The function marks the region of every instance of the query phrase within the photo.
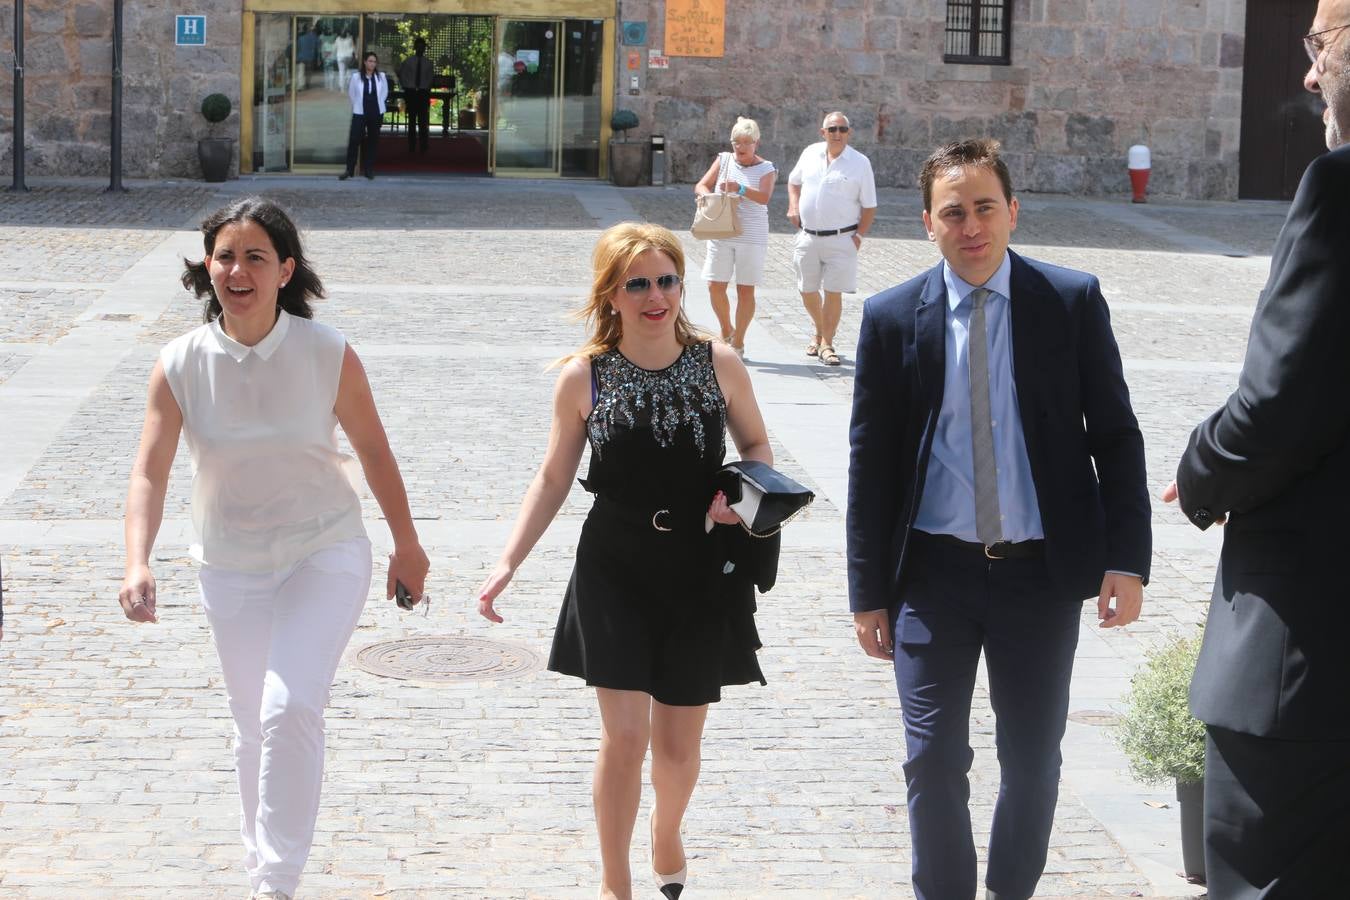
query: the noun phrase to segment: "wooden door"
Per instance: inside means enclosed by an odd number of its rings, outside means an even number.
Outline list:
[[[1310,65],[1300,38],[1310,30],[1318,0],[1248,0],[1247,7],[1240,147],[1239,197],[1254,199],[1292,199],[1304,170],[1311,160],[1326,150],[1321,98],[1305,90],[1301,82]]]

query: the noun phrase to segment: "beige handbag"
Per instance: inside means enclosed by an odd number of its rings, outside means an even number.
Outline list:
[[[696,239],[705,240],[724,239],[740,236],[743,231],[740,221],[738,211],[740,195],[723,193],[719,191],[697,197],[697,205],[691,232]],[[722,152],[719,156],[722,161],[717,182],[718,187],[725,181],[725,174],[731,154]]]

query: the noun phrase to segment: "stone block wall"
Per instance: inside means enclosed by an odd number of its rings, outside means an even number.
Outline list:
[[[649,49],[664,48],[664,0],[617,0],[617,19],[648,22],[647,46],[633,48],[616,41],[617,105],[635,110],[642,120],[629,139],[644,140],[655,131],[667,136],[667,177],[686,182],[697,180],[726,141],[737,114],[756,118],[765,134],[761,152],[787,173],[830,109],[843,109],[855,125],[854,145],[870,156],[881,184],[909,186],[933,145],[961,136],[990,135],[1002,139],[1019,190],[1121,195],[1129,190],[1124,157],[1131,143],[1153,148],[1152,194],[1196,198],[1236,198],[1246,0],[1013,0],[1012,66],[947,65],[942,60],[946,0],[726,0],[725,56],[715,59],[672,57],[668,70],[646,69]],[[197,178],[196,140],[213,132],[199,114],[202,97],[216,91],[228,95],[237,109],[213,133],[238,139],[242,0],[195,0],[190,11],[208,15],[208,47],[174,47],[174,15],[185,11],[181,0],[126,0],[123,170],[127,176]],[[109,171],[112,0],[26,0],[26,172],[31,175],[103,175]],[[0,69],[0,175],[12,173],[12,71]],[[0,57],[13,46],[13,12],[0,13]],[[640,94],[629,95],[628,52],[640,55]]]
[[[841,108],[854,124],[853,145],[870,156],[880,184],[913,185],[922,161],[934,146],[950,139],[988,135],[1002,140],[1018,190],[1121,195],[1130,189],[1124,160],[1128,146],[1142,142],[1153,150],[1151,194],[1192,198],[1236,199],[1246,1],[1242,0],[1013,0],[1011,66],[952,65],[942,63],[946,0],[726,0],[725,56],[720,59],[671,57],[668,70],[645,68],[649,49],[663,47],[665,4],[660,0],[619,0],[619,19],[648,22],[646,47],[618,46],[618,106],[635,110],[642,122],[629,139],[664,133],[671,181],[696,181],[726,144],[737,114],[757,119],[764,135],[760,154],[777,162],[785,177],[804,145],[816,141],[823,114]],[[641,52],[640,96],[629,94],[628,51]]]
[[[123,173],[129,177],[201,178],[195,142],[210,135],[239,139],[241,0],[198,0],[186,6],[175,0],[126,0],[123,19]],[[25,174],[32,176],[108,175],[110,168],[111,99],[113,3],[109,0],[25,0]],[[13,43],[13,9],[7,4],[0,16],[0,48],[6,63],[0,75],[0,171],[9,177],[13,171],[13,72],[9,64]],[[187,12],[207,15],[207,47],[175,47],[175,15]],[[224,93],[234,105],[230,118],[212,128],[199,114],[203,97],[212,92]]]

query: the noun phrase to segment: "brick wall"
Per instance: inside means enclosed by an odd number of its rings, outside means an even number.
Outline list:
[[[202,99],[211,92],[225,93],[235,107],[229,119],[213,128],[215,136],[238,138],[241,0],[194,0],[189,9],[174,0],[126,0],[124,13],[123,118],[123,171],[127,176],[199,178],[200,174],[195,141],[213,133],[199,112]],[[112,0],[25,0],[25,170],[28,175],[106,175],[110,170],[112,42]],[[7,3],[0,15],[0,44],[6,64],[0,78],[0,173],[13,175],[13,79],[10,64],[14,26],[12,6]],[[174,15],[186,12],[207,15],[207,47],[175,47]]]
[[[647,49],[663,48],[664,3],[659,0],[619,0],[620,19],[648,21],[647,47],[618,46],[618,107],[632,108],[643,120],[630,139],[658,132],[666,135],[668,168],[674,181],[696,181],[726,143],[737,114],[756,118],[764,132],[761,154],[788,172],[803,146],[817,139],[822,114],[836,108],[846,111],[855,127],[854,145],[870,156],[881,184],[913,185],[921,161],[936,144],[962,136],[989,135],[1002,139],[1019,190],[1099,194],[1128,192],[1125,155],[1130,144],[1145,143],[1154,152],[1150,193],[1197,198],[1236,198],[1245,0],[1013,0],[1012,66],[946,65],[942,61],[946,0],[728,0],[723,59],[671,58],[669,70],[646,69]],[[628,94],[627,53],[636,48],[642,53],[641,96]]]

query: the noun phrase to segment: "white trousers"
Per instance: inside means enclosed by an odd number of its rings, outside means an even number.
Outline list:
[[[336,669],[365,604],[372,576],[371,545],[364,536],[325,547],[284,570],[259,575],[203,565],[199,573],[200,591],[220,661],[235,729],[234,751],[241,802],[241,829],[246,864],[254,892],[277,890],[293,896],[311,848],[323,775],[325,738],[323,715]]]

